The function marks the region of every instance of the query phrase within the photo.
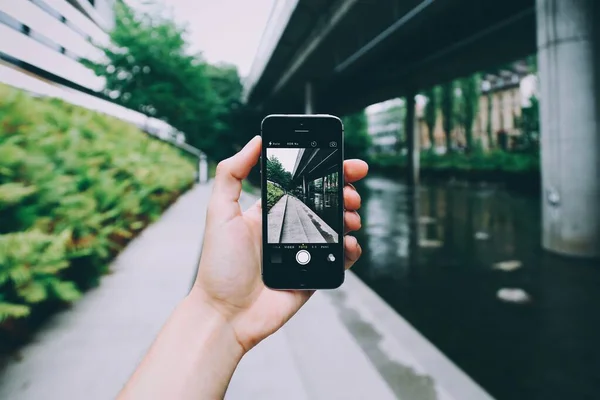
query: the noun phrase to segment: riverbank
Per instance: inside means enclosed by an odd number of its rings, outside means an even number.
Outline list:
[[[445,182],[455,180],[477,183],[485,182],[501,184],[512,190],[538,194],[540,190],[540,166],[539,153],[512,153],[501,151],[497,151],[486,153],[481,152],[469,154],[456,153],[443,155],[437,155],[426,151],[421,153],[420,162],[420,174],[423,179],[434,182]],[[379,172],[385,175],[404,176],[407,172],[407,155],[376,155],[370,161],[371,171]]]

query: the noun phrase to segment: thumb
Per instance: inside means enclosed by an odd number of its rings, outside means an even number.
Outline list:
[[[208,215],[211,221],[218,221],[225,222],[241,214],[241,210],[238,201],[240,197],[242,186],[242,180],[246,178],[252,168],[258,161],[261,150],[261,136],[256,136],[249,141],[243,149],[231,157],[220,162],[217,166],[213,190],[209,204]]]

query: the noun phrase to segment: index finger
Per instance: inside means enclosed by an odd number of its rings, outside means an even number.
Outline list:
[[[346,183],[350,183],[355,182],[363,178],[367,175],[368,171],[368,165],[364,160],[357,159],[344,160],[344,171],[345,179]]]

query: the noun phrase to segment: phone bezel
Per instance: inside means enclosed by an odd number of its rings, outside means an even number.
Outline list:
[[[282,269],[281,273],[273,268],[265,271],[267,252],[264,250],[267,244],[267,213],[265,207],[262,212],[262,224],[263,230],[261,252],[261,267],[263,282],[270,288],[280,290],[301,290],[334,289],[338,287],[343,283],[345,274],[344,262],[345,258],[343,241],[344,231],[343,213],[344,213],[343,201],[344,173],[343,169],[344,151],[344,133],[342,121],[336,116],[325,114],[306,115],[302,114],[272,114],[265,117],[261,124],[261,134],[263,141],[261,152],[261,171],[266,171],[266,157],[267,141],[274,133],[281,132],[297,135],[306,134],[306,135],[317,134],[317,138],[322,139],[325,131],[328,137],[334,137],[340,143],[339,147],[341,160],[338,170],[339,178],[339,190],[338,197],[340,225],[339,235],[340,239],[336,245],[339,256],[329,272],[320,274],[316,272],[309,274],[295,273],[295,275],[285,274]],[[266,176],[261,176],[261,195],[263,203],[266,202]],[[296,133],[297,130],[306,132]]]

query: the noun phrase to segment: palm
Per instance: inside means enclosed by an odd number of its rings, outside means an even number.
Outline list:
[[[199,277],[202,281],[205,293],[217,300],[217,307],[227,315],[235,315],[233,326],[240,341],[247,350],[258,341],[272,333],[293,315],[308,298],[312,292],[308,291],[277,291],[267,288],[263,283],[260,270],[262,238],[261,210],[259,205],[255,205],[243,213],[239,209],[236,216],[215,230],[207,230],[207,236],[205,240],[205,251],[202,256],[201,267]],[[208,249],[228,249],[216,254]]]

